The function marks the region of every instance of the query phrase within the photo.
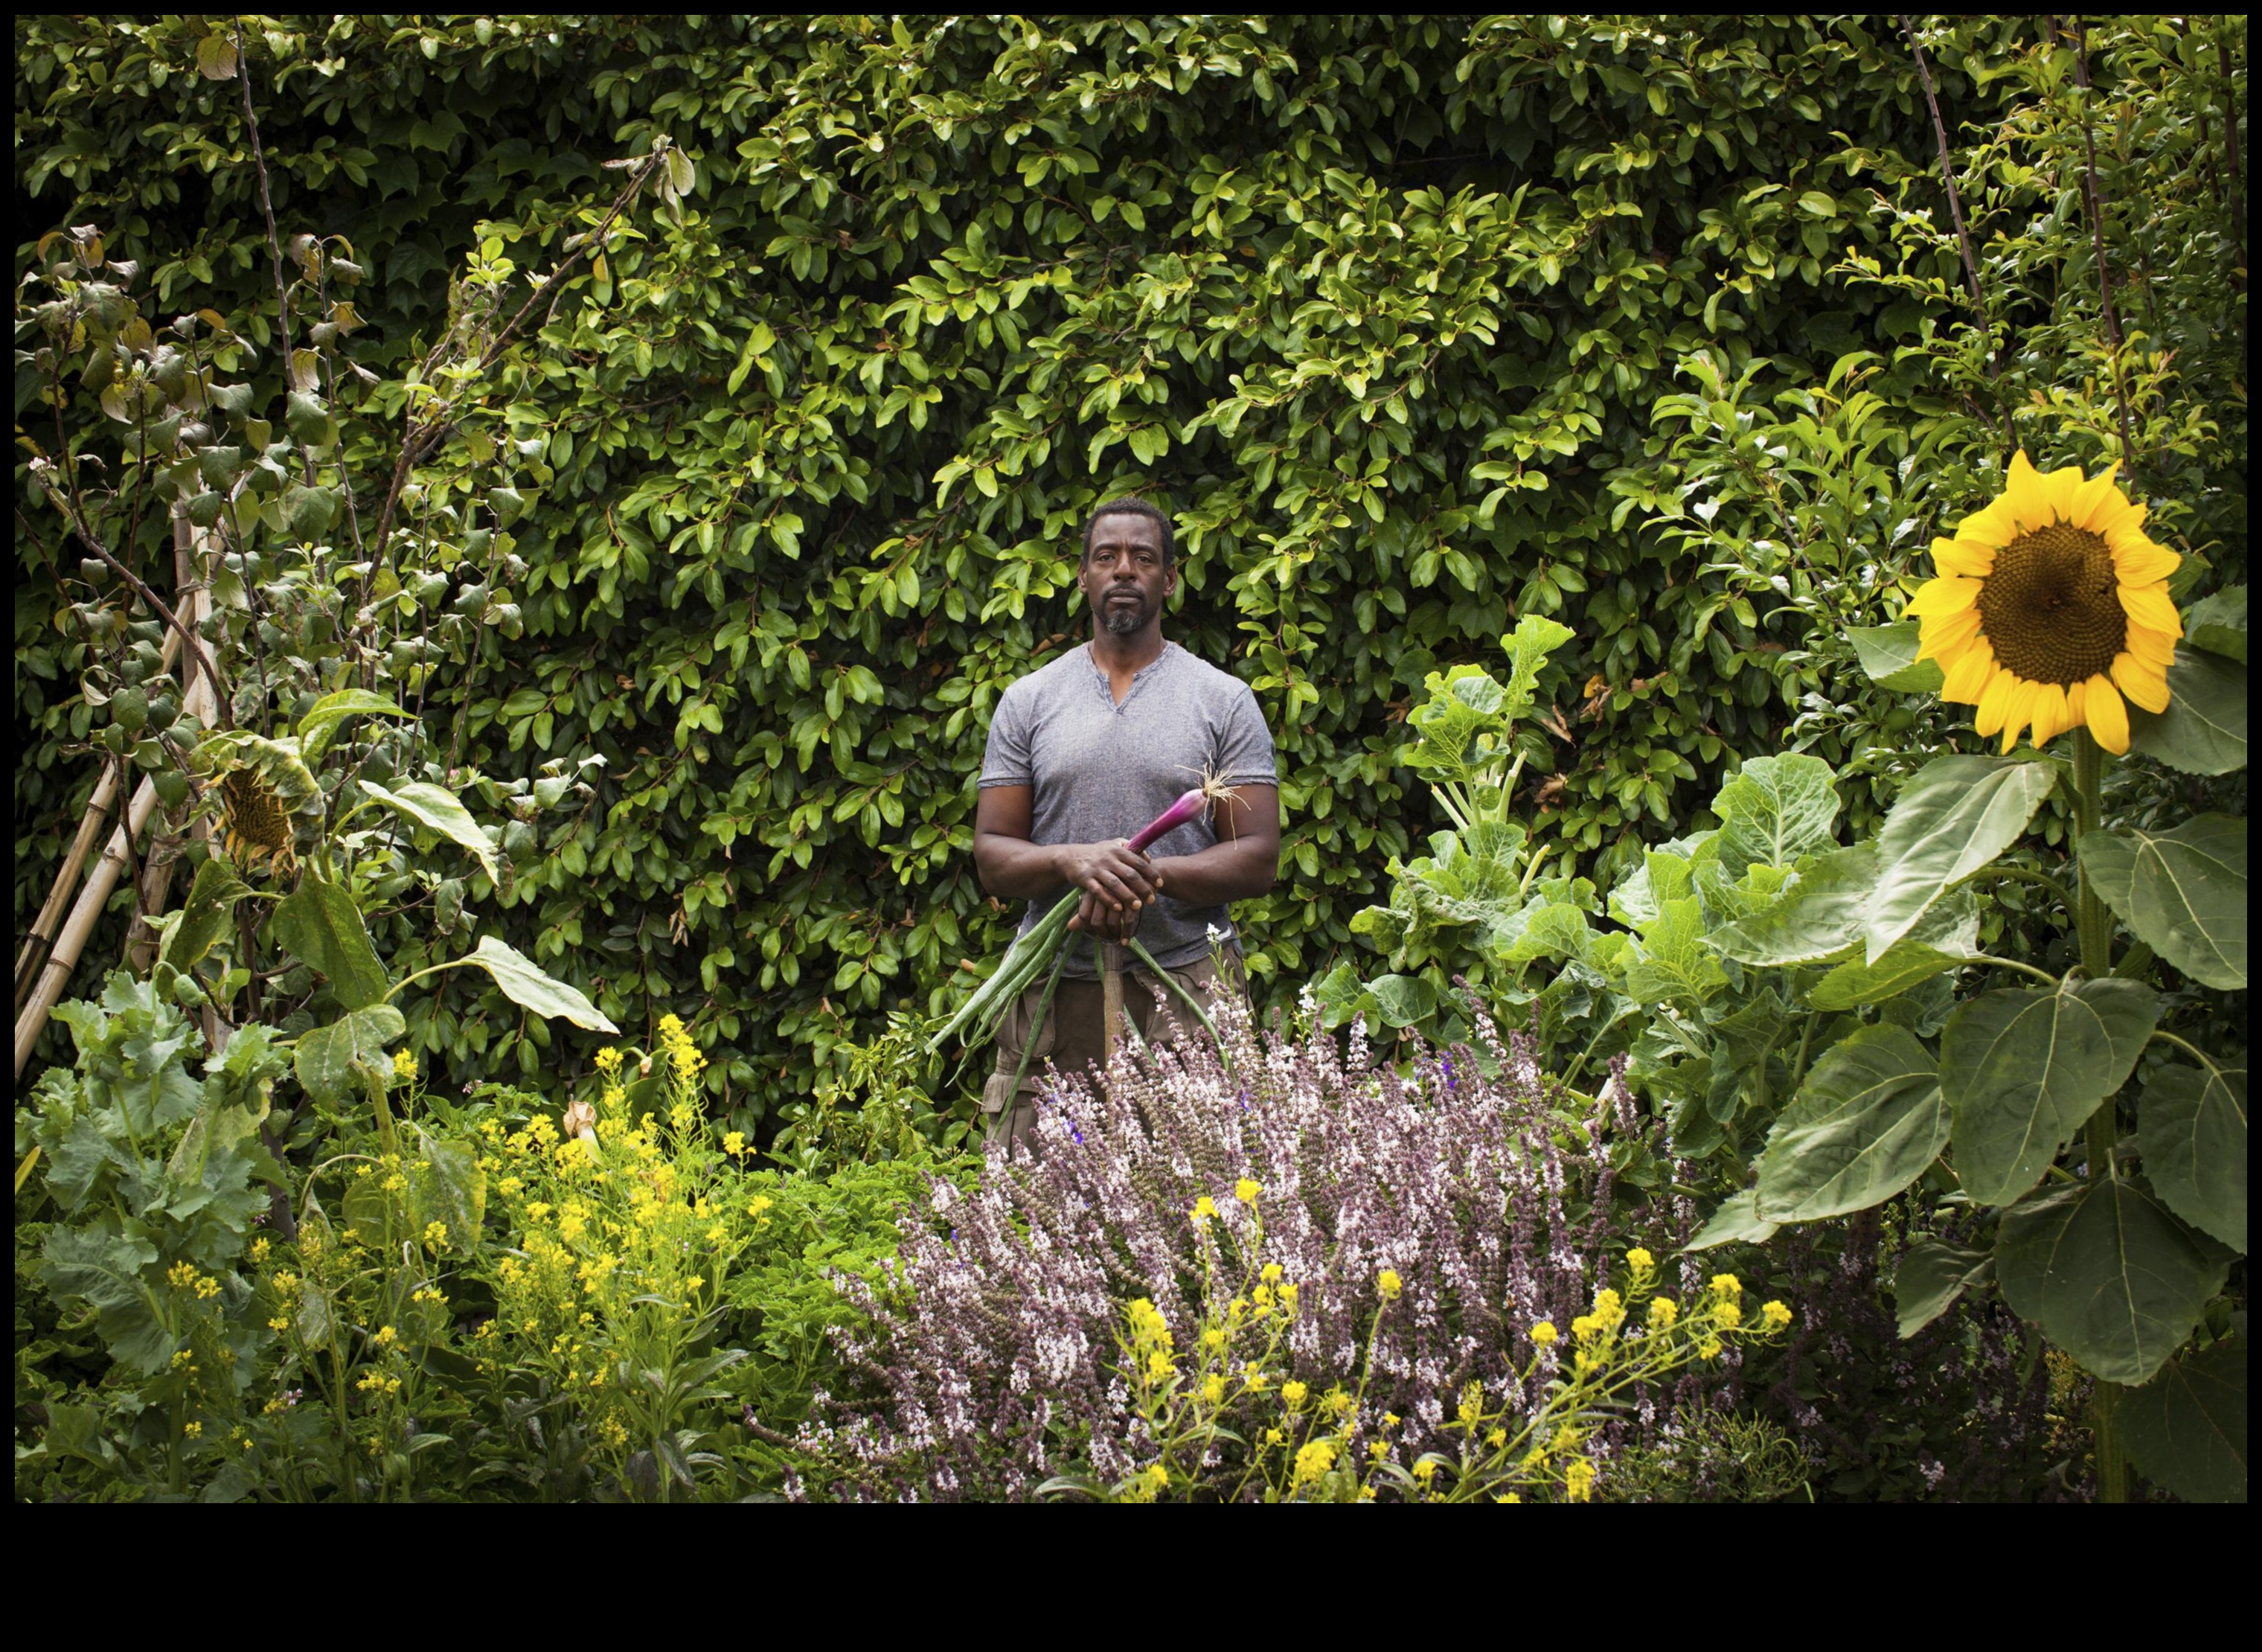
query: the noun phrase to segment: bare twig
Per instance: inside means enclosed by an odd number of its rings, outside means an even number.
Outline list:
[[[1987,341],[1987,366],[1991,379],[2000,379],[2001,364],[1985,305],[1982,283],[1962,205],[1948,135],[1927,62],[1911,18],[1903,14],[1898,18],[1908,38],[1934,132],[1944,185],[1976,320]],[[2009,408],[2003,408],[2007,444],[2012,450],[2017,447],[2015,427]]]
[[[2123,338],[2113,292],[2104,232],[2103,212],[2098,186],[2094,140],[2088,96],[2093,89],[2086,62],[2086,29],[2078,13],[2071,19],[2074,40],[2076,83],[2082,93],[2081,121],[2085,147],[2085,199],[2091,223],[2104,324],[2112,357],[2113,375],[2124,458],[2133,466],[2136,459],[2131,414],[2123,373]]]
[[[521,307],[481,353],[475,369],[483,372],[508,348],[537,306],[594,249],[602,251],[605,236],[613,223],[628,208],[668,153],[666,148],[658,148],[646,156],[596,227],[582,238],[580,246],[543,281],[536,285]],[[447,408],[440,408],[413,422],[406,436],[379,514],[371,548],[371,562],[383,557],[401,493],[412,468],[439,440],[449,422]],[[427,368],[437,359],[437,350]]]
[[[2242,291],[2245,284],[2244,261],[2247,256],[2244,228],[2243,191],[2239,162],[2239,113],[2228,51],[2223,37],[2224,21],[2218,18],[2215,37],[2220,79],[2225,101],[2224,159],[2228,175],[2227,201],[2230,215],[2233,243],[2239,263],[2233,269],[2232,278]]]
[[[262,143],[249,83],[249,61],[244,52],[241,25],[235,29],[236,65],[244,118],[250,141],[263,210],[278,306],[278,321],[286,386],[289,381],[292,345],[283,256],[276,224]]]

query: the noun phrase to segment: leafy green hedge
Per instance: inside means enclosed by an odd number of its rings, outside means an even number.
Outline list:
[[[673,1009],[715,1050],[717,1080],[756,1110],[889,1006],[942,1003],[957,963],[1002,943],[1005,916],[978,891],[969,854],[973,775],[997,693],[1069,641],[1074,531],[1099,498],[1138,488],[1176,513],[1187,578],[1176,636],[1249,680],[1279,738],[1287,824],[1282,885],[1244,916],[1259,974],[1282,992],[1358,947],[1347,926],[1430,819],[1393,773],[1404,711],[1432,669],[1489,656],[1518,616],[1556,615],[1578,638],[1539,689],[1554,729],[1535,752],[1545,826],[1605,884],[1647,834],[1684,826],[1733,759],[1809,738],[1835,763],[1905,734],[1907,711],[1836,706],[1840,625],[1887,617],[1892,581],[1932,528],[1880,486],[1840,496],[1790,467],[1768,487],[1813,537],[1721,534],[1682,507],[1707,421],[1755,499],[1773,470],[1737,411],[1802,386],[1818,425],[1843,424],[1854,381],[1889,412],[1855,441],[1878,473],[1906,479],[1940,393],[1924,343],[1957,289],[1952,242],[1894,264],[1897,213],[1942,206],[1916,64],[1891,21],[1675,20],[602,18],[247,23],[244,43],[283,227],[345,234],[369,271],[361,349],[381,404],[446,317],[447,272],[474,249],[546,266],[520,227],[609,191],[598,167],[666,133],[696,163],[686,214],[625,226],[547,331],[540,370],[498,390],[526,509],[496,538],[498,588],[524,626],[434,687],[436,732],[493,776],[596,752],[608,776],[581,816],[515,842],[501,928],[633,1031]],[[96,221],[173,308],[273,304],[236,83],[196,74],[205,23],[44,18],[18,21],[18,220],[30,230]],[[18,538],[17,909],[22,931],[90,783],[69,649],[50,625],[61,588]],[[443,1063],[544,1078],[545,1035],[464,984],[415,1032]],[[1975,105],[1964,54],[2010,51],[2025,23],[1965,23],[1931,47],[1950,127]],[[1847,273],[1849,248],[1904,271],[1905,289]]]

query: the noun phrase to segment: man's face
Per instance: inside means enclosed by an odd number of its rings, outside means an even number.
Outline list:
[[[1092,534],[1091,546],[1079,576],[1079,585],[1100,625],[1113,636],[1129,637],[1158,622],[1163,603],[1176,588],[1175,570],[1164,559],[1160,525],[1143,516],[1121,513],[1102,516]]]

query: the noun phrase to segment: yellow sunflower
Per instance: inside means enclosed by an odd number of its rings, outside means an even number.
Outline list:
[[[2181,560],[2143,533],[2146,506],[2129,501],[2114,482],[2117,464],[2088,480],[2074,465],[2040,474],[2021,451],[2012,459],[2006,493],[1932,545],[1937,575],[1916,593],[1905,613],[1920,620],[1920,659],[1936,660],[1945,674],[1943,698],[1977,706],[1975,726],[1983,737],[2000,732],[2005,754],[2026,729],[2037,748],[2062,732],[2086,725],[2101,747],[2116,754],[2127,751],[2130,732],[2123,697],[2153,712],[2165,710],[2171,698],[2165,675],[2183,629],[2165,582]]]

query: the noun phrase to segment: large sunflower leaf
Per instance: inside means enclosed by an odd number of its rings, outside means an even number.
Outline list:
[[[1946,891],[1992,862],[2017,840],[2057,782],[2057,765],[2046,761],[2022,761],[1959,754],[1934,760],[1904,787],[1877,839],[1877,881],[1862,920],[1866,963],[1876,963]]]
[[[2227,1277],[2227,1258],[2208,1249],[2164,1206],[2135,1183],[2115,1175],[2092,1179],[2031,1198],[2006,1213],[1999,1228],[1995,1255],[1997,1278],[2008,1304],[2097,1377],[2133,1385],[2149,1381],[2193,1332],[2208,1302],[2221,1291]]]
[[[547,1017],[561,1018],[582,1028],[609,1033],[619,1031],[576,987],[551,977],[531,960],[492,935],[482,936],[474,950],[465,961],[486,970],[508,999]]]
[[[2247,1071],[2243,1066],[2209,1071],[2172,1064],[2153,1072],[2145,1085],[2139,1109],[2139,1139],[2146,1172],[2161,1198],[2185,1220],[2244,1253],[2247,1249]]]
[[[2247,1496],[2248,1440],[2246,1410],[2247,1345],[2244,1337],[2232,1337],[2174,1360],[2148,1382],[2122,1396],[2117,1415],[2129,1455],[2146,1476],[2190,1502],[2244,1503]]]
[[[1911,1338],[1945,1312],[1965,1291],[1992,1275],[1992,1253],[1936,1240],[1923,1240],[1912,1246],[1900,1263],[1894,1280],[1898,1332],[1902,1340]]]
[[[1730,1243],[1763,1244],[1777,1231],[1777,1224],[1756,1216],[1754,1190],[1746,1190],[1725,1199],[1682,1250],[1695,1252]]]
[[[1931,1165],[1949,1139],[1950,1118],[1941,1092],[1938,1066],[1921,1043],[1904,1028],[1882,1024],[1862,1028],[1831,1048],[1815,1064],[1795,1098],[1777,1120],[1759,1163],[1754,1215],[1773,1223],[1818,1220],[1869,1208],[1907,1187]]]
[[[1954,1114],[1955,1164],[1967,1195],[1984,1204],[2008,1204],[2030,1188],[2097,1107],[2125,1082],[2161,1014],[2158,993],[2140,983],[2109,979],[2067,984],[2053,990],[2004,989],[1984,993],[1958,1006],[1943,1030],[1941,1064],[1941,1090]]]
[[[2136,828],[2088,833],[2080,841],[2080,861],[2098,892],[2138,937],[2176,968],[2207,985],[2226,990],[2244,989],[2247,984],[2247,826],[2244,819],[2206,813],[2162,834]]]
[[[321,878],[310,868],[296,889],[278,901],[271,922],[272,934],[285,949],[313,968],[327,980],[338,1004],[347,1010],[360,1010],[384,1001],[391,985],[357,907],[345,889]]]
[[[2131,750],[2186,772],[2209,776],[2231,772],[2247,766],[2247,672],[2243,663],[2210,651],[2180,644],[2165,676],[2172,700],[2167,711],[2156,714],[2132,704],[2129,709]]]
[[[292,1068],[307,1093],[333,1105],[342,1104],[359,1086],[383,1086],[390,1071],[385,1046],[406,1033],[405,1017],[391,1004],[379,1004],[351,1013],[328,1025],[310,1029],[298,1036]]]

